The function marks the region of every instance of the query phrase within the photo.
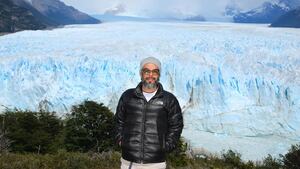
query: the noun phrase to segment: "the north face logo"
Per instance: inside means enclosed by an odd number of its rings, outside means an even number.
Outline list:
[[[163,105],[163,101],[156,101],[155,104],[158,105]]]

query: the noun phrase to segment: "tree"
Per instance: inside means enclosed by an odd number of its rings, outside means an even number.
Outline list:
[[[5,128],[5,120],[4,115],[0,114],[0,119],[2,123],[0,127],[0,154],[3,153],[5,153],[9,151],[9,149],[11,142],[7,137],[6,135],[7,133],[4,128]]]
[[[282,164],[280,160],[276,158],[273,158],[269,153],[268,156],[265,158],[264,158],[262,166],[256,168],[269,169],[280,169],[282,168]]]
[[[9,149],[11,142],[6,136],[6,134],[0,127],[0,154],[3,153],[5,153],[9,151]]]
[[[186,153],[188,146],[188,145],[182,137],[181,137],[177,144],[176,148],[171,152],[172,153],[167,154],[167,160],[170,164],[168,165],[172,165],[174,167],[184,167],[188,165],[187,161],[188,157]]]
[[[67,150],[72,151],[77,151],[84,152],[91,151],[100,152],[110,150],[114,145],[114,133],[113,135],[114,126],[113,113],[106,107],[101,103],[99,104],[93,101],[84,101],[83,103],[72,107],[71,114],[67,115],[65,130],[65,143]]]
[[[14,152],[32,152],[43,153],[52,152],[57,150],[56,145],[57,138],[60,134],[63,127],[61,121],[55,114],[55,112],[41,112],[23,111],[15,109],[16,110],[9,110],[4,113],[3,118],[6,124],[3,130],[8,132],[6,137],[12,141],[11,146],[11,150]]]
[[[283,159],[284,167],[287,169],[299,169],[300,167],[300,145],[292,145],[290,149],[287,154],[283,155],[285,156],[281,155],[281,156]]]

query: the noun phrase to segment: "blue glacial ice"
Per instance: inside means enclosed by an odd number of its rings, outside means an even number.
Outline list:
[[[136,86],[140,79],[139,74],[139,62],[143,57],[152,56],[159,57],[163,64],[162,69],[161,81],[165,89],[171,91],[178,97],[184,113],[185,127],[183,133],[184,138],[189,142],[193,151],[197,153],[208,152],[219,152],[223,150],[232,149],[241,153],[244,159],[258,160],[268,154],[275,155],[286,153],[291,144],[300,143],[300,30],[289,28],[270,28],[265,25],[199,22],[121,22],[108,22],[97,25],[72,25],[57,29],[38,31],[24,31],[0,37],[0,110],[3,111],[7,108],[15,108],[37,110],[41,103],[47,103],[50,110],[55,110],[62,116],[69,111],[71,106],[80,103],[86,99],[102,102],[114,112],[119,97],[124,90]]]

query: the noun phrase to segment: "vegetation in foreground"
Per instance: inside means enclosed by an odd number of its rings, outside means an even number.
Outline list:
[[[0,168],[3,169],[91,169],[120,169],[120,150],[114,143],[114,136],[113,125],[114,127],[113,113],[101,103],[99,104],[92,101],[84,101],[83,103],[73,106],[71,112],[63,119],[57,116],[55,112],[49,112],[46,106],[41,106],[40,111],[36,112],[17,110],[8,110],[0,115]],[[246,161],[241,161],[241,154],[231,150],[224,152],[221,156],[207,155],[187,155],[187,144],[181,139],[176,150],[167,156],[167,169],[300,169],[300,145],[292,145],[288,153],[278,156],[281,158],[275,158],[270,155],[258,162]]]
[[[120,169],[120,160],[121,154],[117,151],[111,151],[99,153],[89,152],[90,153],[68,152],[64,150],[60,150],[54,154],[40,154],[27,153],[23,154],[19,153],[2,153],[0,156],[0,168],[3,169],[70,169]],[[222,155],[222,157],[213,156],[202,158],[188,158],[184,153],[180,154],[173,153],[168,156],[167,163],[167,169],[300,169],[299,152],[300,152],[299,145],[296,151],[291,149],[282,159],[277,159],[270,156],[266,157],[262,162],[243,162],[240,158],[239,154],[230,150]]]

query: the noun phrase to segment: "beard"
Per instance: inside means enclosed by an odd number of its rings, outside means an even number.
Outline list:
[[[144,87],[148,89],[156,89],[158,85],[159,78],[155,79],[157,78],[152,78],[150,79],[153,79],[154,83],[150,83],[146,81],[151,78],[149,76],[149,78],[142,79],[143,88]]]

